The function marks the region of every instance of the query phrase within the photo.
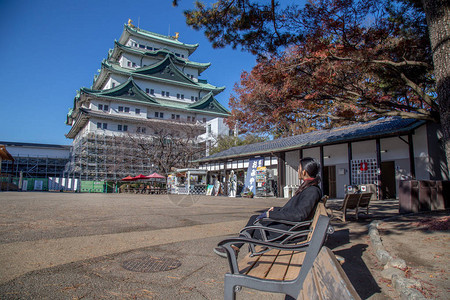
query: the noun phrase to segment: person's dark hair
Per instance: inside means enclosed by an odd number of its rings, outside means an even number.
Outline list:
[[[302,183],[299,188],[296,192],[295,195],[299,194],[300,193],[308,187],[314,185],[318,186],[320,182],[321,178],[320,177],[320,164],[316,159],[309,157],[305,157],[300,160],[301,169],[306,171],[310,177],[315,178],[312,180],[307,180]]]

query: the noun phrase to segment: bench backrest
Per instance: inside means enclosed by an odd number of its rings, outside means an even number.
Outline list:
[[[320,201],[317,205],[315,213],[310,226],[310,233],[309,233],[306,241],[308,242],[311,240],[313,233],[318,221],[320,215],[328,216],[326,210],[325,205],[321,202]]]
[[[364,193],[360,195],[362,196],[361,197],[359,203],[359,207],[367,207],[369,204],[372,197],[372,193]]]
[[[344,271],[336,259],[332,251],[324,245],[315,259],[312,267],[308,273],[303,284],[303,287],[299,295],[298,299],[312,300],[317,299],[349,300],[354,299],[356,300],[361,299],[352,285]]]
[[[361,196],[361,194],[347,194],[344,200],[343,206],[344,210],[345,208],[350,209],[354,209],[357,207],[358,207]]]

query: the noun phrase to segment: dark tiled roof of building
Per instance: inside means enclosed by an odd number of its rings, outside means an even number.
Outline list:
[[[4,141],[0,141],[0,144],[2,144],[6,146],[25,147],[44,148],[49,148],[65,150],[69,150],[71,146],[72,145],[66,145],[48,144],[34,143],[14,142]]]
[[[196,162],[202,162],[213,161],[237,157],[256,155],[282,151],[285,151],[324,145],[340,143],[351,141],[364,140],[380,137],[400,134],[404,134],[412,130],[425,123],[425,121],[421,121],[414,119],[404,119],[396,118],[385,118],[365,123],[359,123],[327,130],[320,130],[311,132],[304,134],[253,144],[234,147],[201,159]]]

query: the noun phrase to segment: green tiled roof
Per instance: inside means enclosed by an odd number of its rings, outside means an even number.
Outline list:
[[[218,113],[220,113],[228,115],[230,114],[228,110],[224,107],[217,101],[214,98],[212,93],[208,93],[207,95],[203,97],[200,101],[193,103],[188,106],[191,109],[214,111]]]
[[[220,104],[214,97],[212,93],[209,93],[199,101],[194,103],[183,102],[168,100],[156,99],[145,93],[135,82],[131,76],[126,82],[114,88],[105,90],[96,90],[85,88],[80,89],[82,93],[101,98],[115,99],[121,101],[140,103],[153,106],[178,109],[194,113],[202,113],[224,117],[229,116],[229,111]]]
[[[210,91],[215,95],[223,91],[226,87],[217,87],[208,83],[196,82],[187,77],[187,76],[176,68],[170,55],[167,55],[165,59],[155,64],[134,70],[127,69],[122,67],[117,64],[113,64],[104,60],[102,63],[102,68],[120,73],[127,76],[134,76],[164,82],[199,89]]]
[[[200,73],[207,69],[212,63],[203,63],[195,62],[179,58],[172,52],[168,50],[164,49],[160,49],[155,51],[151,51],[138,48],[129,47],[122,44],[115,40],[115,49],[110,49],[108,56],[109,59],[113,55],[115,50],[119,49],[123,51],[151,57],[164,56],[170,55],[174,61],[176,63],[188,66],[199,69]]]
[[[111,89],[103,90],[96,90],[84,88],[81,89],[82,92],[100,97],[110,97],[123,99],[130,100],[147,103],[153,103],[157,104],[158,103],[155,99],[144,92],[137,86],[131,77],[126,81],[126,82],[118,86]]]
[[[155,33],[138,28],[133,28],[125,24],[124,26],[124,30],[129,33],[147,39],[158,41],[162,43],[179,47],[188,50],[190,54],[194,52],[200,44],[186,44],[181,42],[174,38],[167,36]]]

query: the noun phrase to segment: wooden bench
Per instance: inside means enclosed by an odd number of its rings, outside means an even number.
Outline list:
[[[358,205],[359,208],[365,208],[367,209],[366,213],[368,216],[369,212],[369,207],[370,201],[373,195],[373,193],[362,193],[361,196],[360,201]]]
[[[300,233],[307,237],[306,240],[296,244],[284,244],[254,239],[246,237],[239,237],[227,239],[218,244],[226,249],[231,272],[225,275],[225,300],[235,299],[235,293],[237,288],[242,286],[268,292],[282,293],[295,298],[299,295],[308,272],[311,268],[316,257],[325,240],[326,235],[329,223],[329,217],[325,214],[321,213],[317,214],[317,219],[312,221],[311,228],[306,232]],[[268,250],[257,252],[259,255],[252,254],[252,251],[238,263],[235,253],[231,245],[238,243],[245,243],[259,247],[267,247]],[[325,210],[323,204],[319,210]]]
[[[338,209],[338,211],[342,211],[343,214],[342,219],[343,222],[347,222],[346,221],[347,210],[355,210],[355,216],[357,221],[358,219],[359,209],[360,207],[365,208],[367,208],[367,215],[369,212],[369,206],[370,200],[372,196],[372,193],[358,193],[354,194],[347,194],[345,198],[344,199],[342,206]]]
[[[291,227],[287,230],[282,230],[264,226],[259,221],[254,224],[256,225],[244,227],[239,234],[251,238],[252,236],[251,232],[255,230],[260,230],[260,235],[264,241],[280,243],[281,244],[290,244],[297,243],[300,241],[307,241],[311,239],[312,230],[316,224],[319,216],[321,215],[328,216],[324,202],[320,201],[317,205],[313,216],[311,220],[299,222],[295,222],[283,220],[275,220],[268,218],[261,219],[265,222],[270,222],[281,223]],[[256,250],[254,244],[249,244],[249,248],[252,255],[257,255],[263,252]],[[267,237],[271,231],[278,234],[276,238],[268,239]],[[330,225],[327,232],[331,234],[335,231]]]

